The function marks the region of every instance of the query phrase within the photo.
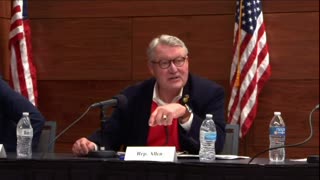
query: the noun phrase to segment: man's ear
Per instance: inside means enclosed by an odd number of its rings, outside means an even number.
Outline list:
[[[147,65],[150,73],[153,77],[154,75],[154,71],[152,67],[152,65],[149,61],[148,64],[149,65]]]

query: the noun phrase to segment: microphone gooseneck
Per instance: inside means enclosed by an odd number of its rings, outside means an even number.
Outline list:
[[[91,106],[89,106],[83,114],[74,121],[68,126],[64,129],[50,142],[48,146],[48,151],[49,149],[54,142],[62,135],[74,125],[82,119],[88,112],[91,108]]]
[[[313,114],[316,109],[319,109],[319,104],[315,106],[312,110],[309,115],[309,123],[310,133],[308,138],[307,138],[303,141],[298,143],[286,145],[270,148],[264,150],[258,153],[251,158],[248,163],[249,164],[257,157],[262,154],[270,150],[279,149],[279,148],[292,147],[298,146],[304,144],[310,140],[313,135],[312,117]]]

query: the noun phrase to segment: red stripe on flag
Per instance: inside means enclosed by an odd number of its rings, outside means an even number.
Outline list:
[[[236,110],[239,100],[239,93],[237,93],[233,100],[234,100],[234,101],[230,109],[229,108],[229,112],[230,110],[228,118],[228,122],[231,122],[232,119]]]
[[[17,68],[19,81],[20,89],[20,93],[24,96],[28,98],[29,98],[28,94],[26,90],[26,86],[24,74],[24,69],[22,64],[21,55],[20,46],[19,42],[15,42],[17,43],[13,44],[15,53],[16,55]]]
[[[21,6],[14,6],[11,12],[11,16],[15,16],[13,15],[17,13],[17,12],[21,12],[22,10],[21,11]],[[14,1],[13,2],[14,4]]]
[[[19,19],[15,21],[11,24],[10,31],[14,30],[15,28],[19,28],[18,27],[23,25],[23,23],[22,19]]]
[[[256,100],[252,108],[251,109],[251,110],[247,117],[244,121],[244,122],[241,127],[241,132],[244,137],[248,132],[253,123],[254,122],[250,119],[254,119],[256,117],[257,109],[257,102]]]

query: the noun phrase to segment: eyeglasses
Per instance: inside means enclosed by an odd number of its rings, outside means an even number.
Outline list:
[[[166,69],[170,67],[172,62],[173,62],[173,63],[176,67],[180,67],[183,66],[188,56],[184,56],[186,57],[177,57],[176,59],[170,60],[164,60],[154,61],[150,61],[154,64],[158,64],[160,68],[165,69]]]

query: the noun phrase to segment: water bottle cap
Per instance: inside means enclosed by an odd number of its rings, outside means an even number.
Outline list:
[[[274,115],[281,115],[281,112],[274,112]]]
[[[211,114],[206,114],[206,118],[212,118],[214,116]]]
[[[23,116],[29,116],[29,112],[23,112],[23,114],[22,112]]]

